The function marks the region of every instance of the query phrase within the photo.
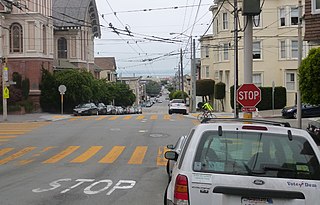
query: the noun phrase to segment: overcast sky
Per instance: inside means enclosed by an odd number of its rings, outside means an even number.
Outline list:
[[[180,60],[179,52],[181,48],[186,51],[183,60],[184,74],[190,73],[190,46],[186,47],[190,42],[185,35],[194,37],[212,33],[211,27],[206,34],[213,14],[208,10],[213,0],[114,0],[96,0],[98,10],[100,17],[101,30],[102,34],[101,39],[95,39],[95,57],[115,57],[117,66],[117,71],[120,76],[173,76],[177,71]],[[184,35],[170,35],[170,33],[184,33]],[[196,47],[199,51],[200,46]],[[118,34],[112,31],[118,32]]]

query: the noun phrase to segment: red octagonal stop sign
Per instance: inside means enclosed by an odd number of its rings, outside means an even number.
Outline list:
[[[261,100],[261,90],[254,84],[242,84],[237,90],[237,102],[243,106],[244,107],[255,107]]]

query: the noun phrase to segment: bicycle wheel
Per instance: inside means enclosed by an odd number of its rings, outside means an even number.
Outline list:
[[[204,115],[205,114],[201,113],[197,116],[197,120],[199,120],[200,122],[204,119]]]
[[[216,118],[218,117],[214,114],[210,112],[210,113],[207,114],[207,118]]]

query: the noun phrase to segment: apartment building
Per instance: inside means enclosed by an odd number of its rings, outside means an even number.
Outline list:
[[[319,47],[320,45],[320,1],[318,0],[305,0],[305,13],[304,17],[305,21],[305,35],[304,40],[309,42],[309,45],[313,47]]]
[[[266,87],[281,86],[287,88],[287,105],[294,105],[296,100],[297,86],[298,50],[298,1],[288,0],[269,0],[263,2],[260,15],[253,17],[253,68],[252,77],[254,85]],[[202,79],[208,78],[214,79],[216,83],[223,81],[226,85],[225,111],[232,111],[230,103],[230,87],[234,85],[235,68],[234,35],[234,10],[233,5],[225,1],[216,0],[210,9],[214,18],[212,29],[212,34],[204,36],[200,39],[201,45],[201,70],[200,74]],[[238,85],[244,84],[244,29],[246,29],[246,22],[241,13],[241,9],[242,1],[239,1],[239,29],[238,58]],[[303,45],[303,57],[305,57],[309,49],[308,43],[304,40]],[[221,105],[215,101],[215,108],[221,111]]]

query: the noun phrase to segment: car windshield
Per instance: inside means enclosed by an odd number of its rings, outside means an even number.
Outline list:
[[[224,132],[220,137],[216,131],[208,131],[203,134],[197,149],[196,156],[193,165],[194,171],[244,175],[253,175],[269,177],[307,179],[320,179],[320,172],[319,163],[311,146],[308,141],[303,138],[296,136],[290,141],[286,135],[263,133],[233,132]]]

